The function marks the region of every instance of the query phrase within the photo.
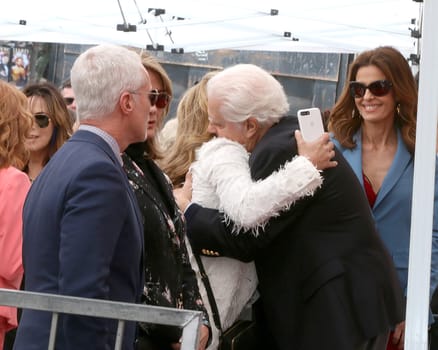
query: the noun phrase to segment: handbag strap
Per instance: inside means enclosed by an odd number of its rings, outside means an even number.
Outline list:
[[[209,301],[212,312],[213,319],[217,328],[218,328],[222,334],[222,330],[221,323],[218,308],[215,299],[213,291],[207,275],[204,268],[200,255],[194,253],[195,258],[201,275],[201,279],[205,287]]]

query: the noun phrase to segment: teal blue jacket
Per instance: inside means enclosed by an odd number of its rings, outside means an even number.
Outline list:
[[[372,211],[378,231],[392,256],[399,278],[406,297],[408,275],[409,253],[411,221],[413,182],[414,160],[403,141],[399,130],[398,133],[398,147],[392,164],[377,195]],[[437,168],[435,168],[435,181],[434,214],[432,238],[432,256],[430,288],[430,297],[438,284],[438,183]],[[359,180],[363,188],[362,161],[362,151],[361,129],[353,137],[357,147],[350,149],[341,146],[336,139],[332,139],[352,168]]]

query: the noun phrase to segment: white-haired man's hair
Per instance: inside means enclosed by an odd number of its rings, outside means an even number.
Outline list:
[[[122,92],[127,91],[135,91],[147,83],[147,77],[139,55],[133,51],[127,49],[123,47],[112,45],[100,45],[91,48],[82,53],[74,62],[71,72],[71,83],[75,94],[77,109],[79,120],[96,119],[113,112]]]
[[[240,64],[230,67],[220,72],[210,79],[207,85],[208,100],[213,97],[220,102],[220,112],[223,118],[232,122],[241,122],[251,117],[255,118],[262,124],[272,124],[277,122],[288,112],[289,108],[287,97],[281,84],[269,73],[256,65],[248,64]]]

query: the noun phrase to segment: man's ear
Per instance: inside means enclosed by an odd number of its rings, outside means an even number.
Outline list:
[[[246,137],[249,138],[253,137],[258,131],[259,129],[259,123],[257,119],[253,117],[249,117],[246,121],[245,126]]]
[[[133,110],[134,106],[134,100],[132,94],[128,92],[123,92],[125,93],[122,93],[119,99],[119,105],[121,110],[123,114],[128,114]]]

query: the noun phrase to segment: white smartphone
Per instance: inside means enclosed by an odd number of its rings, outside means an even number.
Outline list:
[[[324,128],[321,113],[319,108],[310,108],[298,110],[298,119],[300,130],[305,141],[312,141],[316,139],[324,133]]]

